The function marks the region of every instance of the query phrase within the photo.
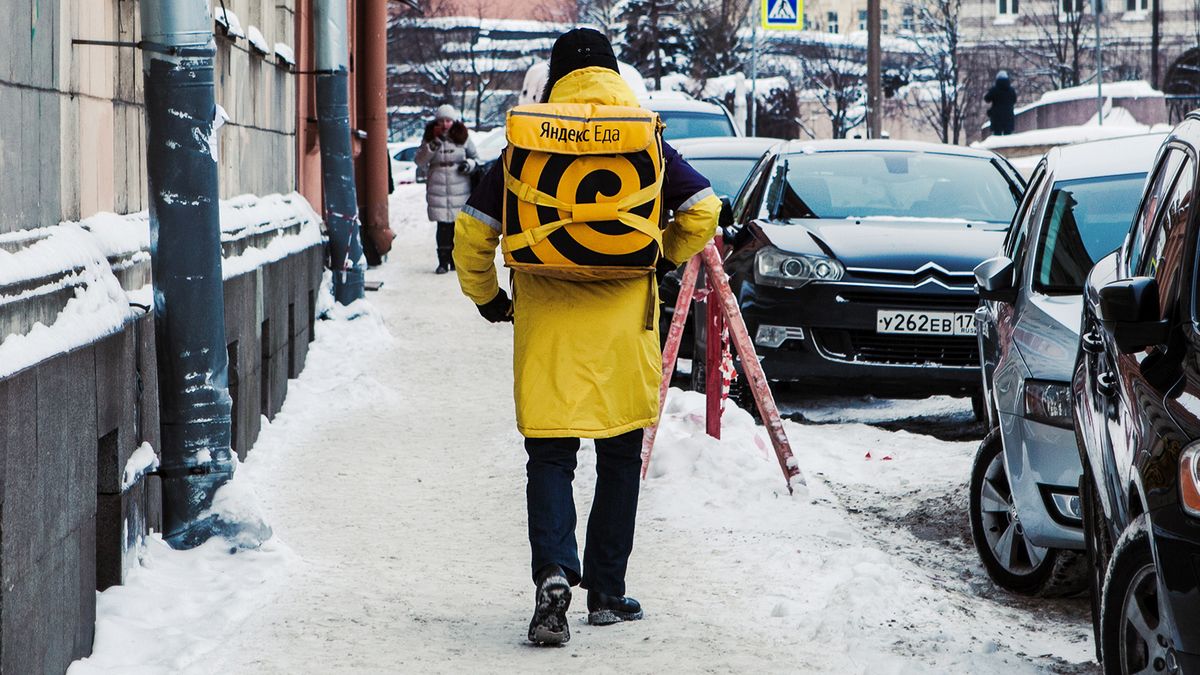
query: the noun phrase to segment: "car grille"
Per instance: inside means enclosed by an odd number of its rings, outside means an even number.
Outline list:
[[[976,337],[881,334],[870,331],[840,330],[820,330],[813,333],[822,355],[833,360],[890,365],[923,366],[976,367],[980,362]]]
[[[838,298],[842,301],[857,304],[871,305],[883,309],[909,309],[929,311],[944,311],[971,312],[979,305],[979,297],[973,293],[954,295],[936,295],[905,293],[888,293],[846,290],[838,292]]]

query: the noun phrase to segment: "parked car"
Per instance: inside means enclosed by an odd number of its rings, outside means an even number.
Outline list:
[[[800,384],[806,392],[921,397],[937,394],[976,396],[981,404],[974,312],[978,302],[972,269],[1000,247],[1025,185],[1004,159],[991,152],[936,144],[879,140],[835,140],[831,141],[794,141],[772,147],[755,167],[732,208],[733,224],[726,233],[730,248],[725,267],[768,379]],[[694,353],[702,353],[705,338],[700,321]],[[704,382],[702,363],[693,368],[695,384]]]
[[[672,146],[700,173],[710,180],[715,194],[723,200],[731,203],[755,164],[769,148],[783,141],[779,139],[756,137],[735,137],[723,136],[682,139],[672,142]],[[660,315],[660,338],[665,341],[674,313],[674,308],[681,282],[681,272],[677,271],[666,276],[660,285],[660,297],[662,304]],[[690,321],[686,323],[679,354],[680,358],[692,359],[692,327]]]
[[[976,314],[983,380],[991,430],[980,445],[972,469],[968,503],[974,543],[986,571],[997,584],[1015,593],[1048,596],[1076,594],[1087,586],[1086,557],[1077,489],[1081,470],[1076,452],[1070,407],[1070,380],[1078,342],[1083,283],[1094,262],[1117,248],[1128,231],[1148,171],[1164,136],[1155,134],[1051,148],[1034,171],[1001,253],[975,269],[982,303]]]
[[[680,92],[653,92],[639,98],[640,105],[659,114],[660,118],[665,125],[663,136],[666,141],[673,142],[678,139],[719,136],[742,136],[729,111],[722,105],[708,101],[700,101]]]
[[[1080,484],[1083,522],[1088,551],[1097,651],[1108,673],[1200,673],[1200,327],[1200,296],[1196,214],[1197,186],[1197,153],[1200,149],[1200,114],[1193,112],[1170,134],[1159,153],[1129,231],[1119,250],[1099,261],[1086,280],[1080,348],[1072,385],[1076,436],[1084,474]]]
[[[389,143],[388,146],[393,180],[396,185],[413,183],[418,182],[417,177],[418,167],[414,161],[416,153],[419,148],[419,143],[413,142],[405,143]]]

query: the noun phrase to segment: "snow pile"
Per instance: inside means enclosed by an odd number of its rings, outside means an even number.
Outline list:
[[[267,41],[259,29],[255,26],[251,25],[247,31],[247,39],[253,49],[265,57],[271,53]]]
[[[178,551],[169,547],[157,533],[148,537],[140,562],[129,571],[125,585],[114,586],[97,596],[97,622],[92,656],[74,663],[67,672],[71,675],[87,675],[109,673],[204,673],[207,654],[222,647],[234,634],[238,625],[262,606],[274,594],[282,590],[290,569],[299,561],[296,555],[281,541],[272,539],[256,550],[231,554],[228,543],[218,538],[190,551]]]
[[[713,439],[705,433],[705,395],[695,392],[672,389],[669,393],[647,477],[655,483],[680,489],[679,499],[673,503],[681,515],[698,507],[738,508],[749,501],[768,500],[774,502],[788,495],[786,483],[765,430],[756,424],[750,414],[729,403],[723,417],[721,440]]]
[[[728,402],[719,442],[704,434],[704,398],[701,394],[671,390],[639,510],[639,521],[663,522],[661,534],[638,530],[642,548],[659,545],[654,538],[674,531],[695,541],[695,559],[678,561],[691,589],[675,611],[690,617],[736,614],[757,631],[785,637],[782,648],[804,672],[900,673],[907,672],[1034,673],[1046,670],[1025,655],[1058,655],[1058,664],[1092,659],[1085,617],[1074,624],[1057,624],[999,604],[979,590],[991,588],[968,543],[916,538],[905,523],[929,509],[938,514],[966,508],[957,495],[968,475],[976,442],[951,443],[902,431],[894,432],[866,425],[863,420],[888,421],[926,415],[970,418],[970,408],[961,400],[938,398],[912,402],[868,399],[804,402],[804,416],[833,423],[784,426],[811,491],[811,499],[790,497],[764,429]]]
[[[121,487],[122,492],[133,486],[145,475],[156,470],[159,466],[159,459],[151,444],[143,442],[132,454],[123,469]]]

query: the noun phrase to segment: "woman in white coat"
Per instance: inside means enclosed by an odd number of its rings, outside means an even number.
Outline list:
[[[437,223],[437,247],[438,261],[437,274],[443,274],[454,269],[452,254],[454,243],[454,220],[471,193],[471,174],[477,166],[477,151],[457,110],[451,105],[442,105],[436,109],[435,120],[426,125],[422,144],[415,157],[415,163],[426,170],[427,217]]]

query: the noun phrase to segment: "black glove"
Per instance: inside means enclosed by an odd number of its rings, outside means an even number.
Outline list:
[[[656,265],[656,270],[655,272],[656,280],[660,285],[667,275],[676,270],[678,266],[664,257],[660,257]]]
[[[477,305],[477,308],[482,317],[492,323],[513,321],[513,310],[512,303],[504,290],[501,288],[493,299],[481,305]]]
[[[471,171],[471,164],[468,160],[464,160],[458,164],[457,169],[458,173],[463,174],[469,174]]]
[[[427,143],[435,139],[435,131],[436,121],[431,121],[426,124],[423,135],[422,142]]]

